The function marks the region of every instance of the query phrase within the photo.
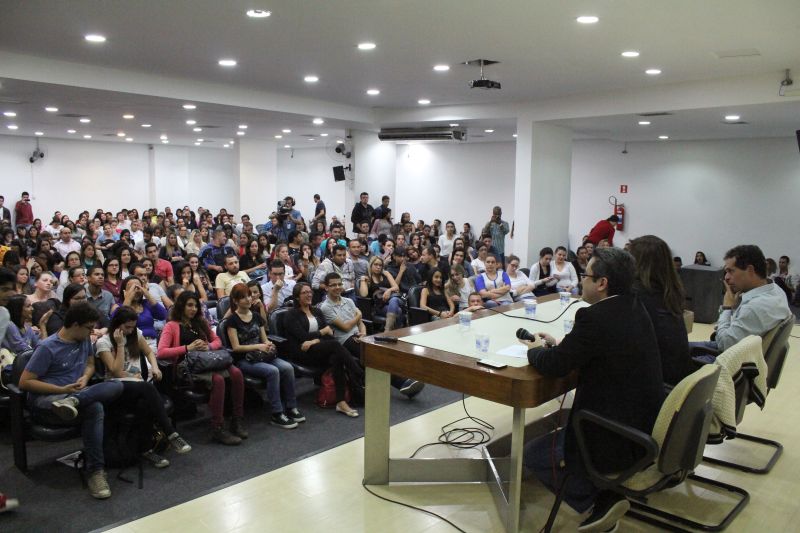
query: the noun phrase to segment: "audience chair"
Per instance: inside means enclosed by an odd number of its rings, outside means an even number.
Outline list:
[[[710,531],[721,531],[729,525],[747,504],[750,496],[746,491],[718,481],[701,477],[693,473],[701,459],[712,416],[712,400],[721,369],[715,365],[705,365],[676,385],[664,401],[650,435],[585,409],[574,413],[573,420],[578,446],[588,476],[597,489],[618,492],[631,500],[632,510],[626,515],[666,530],[681,531],[675,524]],[[737,503],[719,524],[709,525],[696,522],[682,516],[648,506],[647,499],[650,494],[679,485],[687,479],[692,479],[694,485],[715,487],[737,495]],[[641,450],[641,458],[625,471],[608,474],[600,473],[600,465],[594,463],[585,436],[599,426],[629,441]],[[558,494],[545,529],[550,531],[563,496],[563,488],[568,482],[567,478]]]
[[[408,292],[407,300],[408,308],[408,318],[409,326],[413,326],[429,322],[431,318],[428,311],[419,307],[420,296],[424,285],[418,285],[410,288]]]
[[[225,315],[230,308],[230,296],[225,296],[217,301],[216,310],[217,308],[217,321],[220,323]]]
[[[771,390],[777,386],[788,351],[788,340],[794,326],[795,318],[792,314],[781,323],[764,335],[762,342],[764,357],[768,369],[767,378],[767,389]],[[782,454],[783,448],[782,444],[776,441],[753,435],[737,432],[735,438],[769,447],[774,449],[773,453],[764,466],[749,466],[712,457],[704,456],[703,461],[736,469],[744,472],[758,474],[766,474],[770,472]],[[744,415],[745,408],[749,401],[752,384],[752,379],[740,379],[735,385],[736,397],[736,420],[738,426]]]
[[[385,323],[385,317],[373,314],[373,302],[372,298],[360,296],[360,285],[361,279],[356,279],[356,297],[355,301],[357,308],[361,311],[363,320],[367,328],[368,334],[373,334],[383,331]]]
[[[527,267],[523,267],[519,268],[519,271],[523,273],[528,277],[530,276],[530,269]]]
[[[27,403],[27,393],[19,388],[19,381],[22,373],[33,353],[29,351],[18,355],[15,359],[13,365],[12,381],[8,386],[10,397],[10,413],[11,431],[15,466],[22,472],[28,472],[28,467],[26,441],[33,439],[49,442],[59,442],[68,440],[81,436],[80,419],[76,419],[68,422],[62,420],[48,410],[29,409]]]

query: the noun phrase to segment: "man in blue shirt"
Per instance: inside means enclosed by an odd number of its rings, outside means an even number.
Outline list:
[[[227,238],[224,230],[215,230],[213,236],[213,240],[200,251],[199,257],[210,276],[213,282],[218,274],[224,271],[225,259],[228,255],[237,255],[233,249],[226,245]]]
[[[71,420],[80,415],[85,456],[85,467],[88,473],[88,484],[90,493],[94,498],[103,499],[111,496],[104,469],[103,438],[104,404],[114,401],[122,392],[122,382],[108,381],[89,386],[88,382],[94,373],[94,357],[90,336],[99,317],[97,309],[90,302],[80,302],[69,307],[65,315],[63,327],[56,333],[40,342],[20,378],[19,387],[29,392],[28,401],[30,409],[49,410],[64,420]]]

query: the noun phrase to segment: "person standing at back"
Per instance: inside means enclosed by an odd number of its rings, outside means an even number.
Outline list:
[[[602,240],[608,240],[608,245],[613,247],[613,239],[619,219],[619,217],[615,214],[604,220],[599,221],[591,230],[583,243],[590,242],[595,246],[599,245]]]
[[[312,229],[317,221],[322,221],[323,227],[327,227],[326,214],[326,207],[319,194],[315,194],[313,197],[315,204],[315,208],[314,217],[310,225]]]
[[[0,195],[0,219],[11,222],[11,214],[8,208],[4,206],[4,196]]]
[[[361,222],[366,222],[370,227],[374,216],[374,208],[369,203],[369,194],[363,191],[360,195],[360,201],[356,203],[351,213],[351,222],[353,226],[352,230],[355,234],[359,232],[359,226]]]
[[[483,227],[482,234],[491,236],[491,244],[494,248],[494,252],[499,256],[497,258],[501,269],[505,264],[505,256],[504,252],[505,246],[505,238],[510,230],[508,222],[502,220],[502,209],[496,205],[493,209],[491,220]]]
[[[33,224],[34,218],[30,201],[30,196],[28,192],[23,192],[20,199],[16,204],[14,209],[15,219],[15,226],[23,226],[27,228]]]

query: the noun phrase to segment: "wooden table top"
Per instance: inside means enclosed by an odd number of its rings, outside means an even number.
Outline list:
[[[362,339],[362,362],[368,367],[419,380],[427,383],[514,407],[536,407],[574,388],[577,381],[577,373],[563,378],[551,378],[543,376],[531,366],[517,368],[507,367],[499,370],[477,365],[477,359],[452,352],[419,346],[408,342],[386,343],[375,342],[373,335]],[[452,318],[379,334],[394,337],[402,337],[446,327],[458,323],[458,316]],[[484,310],[473,313],[472,320],[495,315],[494,311]],[[524,303],[521,302],[497,308],[502,311],[523,307]],[[558,294],[538,298],[540,302],[558,299]]]

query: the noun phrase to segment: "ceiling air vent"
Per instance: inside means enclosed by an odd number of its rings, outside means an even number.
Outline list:
[[[466,131],[462,129],[457,129],[434,127],[428,128],[394,128],[382,129],[378,135],[379,139],[383,141],[410,141],[415,140],[438,141],[466,141]]]
[[[58,115],[59,116],[67,118],[83,118],[87,115],[80,114],[70,113],[63,113]]]
[[[734,49],[714,52],[718,59],[742,58],[747,57],[756,57],[761,55],[760,50],[753,48],[747,48],[743,49]]]
[[[722,121],[721,123],[728,125],[746,125],[750,123],[740,120],[738,121]]]
[[[674,114],[670,112],[649,112],[647,113],[639,113],[638,116],[643,117],[653,117],[666,116],[670,116]]]

